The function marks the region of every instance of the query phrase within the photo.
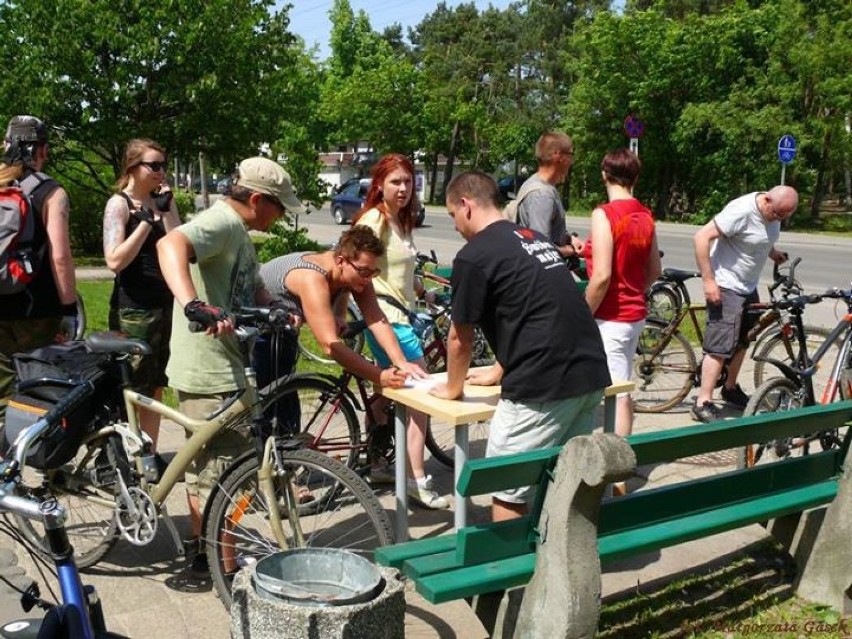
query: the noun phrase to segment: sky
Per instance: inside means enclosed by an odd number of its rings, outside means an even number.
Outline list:
[[[428,14],[433,12],[440,0],[349,0],[354,14],[363,9],[369,17],[372,29],[380,33],[388,26],[394,23],[400,23],[403,28],[403,34],[407,36],[407,28],[415,26]],[[319,45],[318,58],[323,61],[330,55],[328,40],[331,28],[328,14],[335,0],[288,0],[292,7],[290,14],[290,31],[303,38],[308,48],[315,44]],[[481,11],[490,5],[502,9],[510,5],[510,0],[474,0],[473,2]],[[459,0],[444,0],[448,8],[463,3]],[[276,3],[276,7],[283,6],[282,0]]]

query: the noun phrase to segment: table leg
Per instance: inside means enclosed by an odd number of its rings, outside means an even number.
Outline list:
[[[604,398],[604,433],[615,433],[616,409],[616,402],[617,396],[613,395],[614,396],[608,396]]]
[[[461,472],[468,458],[468,452],[469,432],[467,423],[456,426],[455,435],[454,462],[454,488],[453,486],[455,508],[454,517],[454,524],[456,529],[460,529],[466,527],[467,514],[467,499],[461,496],[458,491],[458,485]]]
[[[408,414],[408,408],[398,402],[395,405],[394,435],[395,439],[395,483],[396,505],[396,542],[408,541],[408,518],[407,507],[408,501],[406,479],[407,457],[406,450]]]

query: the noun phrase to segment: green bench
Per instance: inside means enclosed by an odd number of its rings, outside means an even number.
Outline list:
[[[850,440],[849,430],[841,448],[648,489],[602,501],[605,484],[623,478],[637,465],[657,464],[780,438],[801,436],[818,431],[843,427],[852,420],[852,401],[635,435],[623,440],[611,434],[574,438],[561,453],[558,448],[496,458],[471,460],[465,465],[458,484],[459,493],[468,497],[523,485],[539,486],[530,516],[514,521],[471,526],[450,534],[379,548],[375,559],[383,565],[396,567],[415,582],[417,591],[432,603],[479,596],[525,585],[548,564],[540,558],[541,550],[563,535],[573,562],[584,563],[582,535],[589,536],[584,545],[594,559],[599,589],[599,565],[612,562],[744,526],[796,514],[831,503],[836,496]],[[555,579],[570,581],[573,588],[586,589],[585,577],[565,574],[557,570]],[[477,610],[487,627],[495,621],[493,603]],[[554,478],[578,473],[555,493]]]

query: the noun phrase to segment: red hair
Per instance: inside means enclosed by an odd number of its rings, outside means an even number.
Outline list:
[[[413,164],[407,156],[396,153],[384,155],[371,170],[372,181],[366,196],[362,209],[353,221],[354,225],[365,212],[373,208],[377,208],[385,219],[388,213],[383,201],[382,186],[388,175],[394,171],[400,169],[408,173],[412,179],[412,194],[407,205],[399,210],[399,219],[403,232],[407,235],[411,234],[415,226],[419,205],[414,184],[415,173]]]

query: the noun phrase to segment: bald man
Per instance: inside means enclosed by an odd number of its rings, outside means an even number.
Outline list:
[[[720,419],[719,407],[712,402],[712,393],[721,374],[725,360],[729,360],[727,377],[721,392],[722,401],[743,409],[749,399],[736,381],[746,352],[747,344],[746,336],[756,318],[745,313],[746,305],[758,301],[757,287],[760,275],[768,257],[778,264],[786,260],[786,255],[775,248],[782,222],[792,216],[798,205],[798,193],[790,186],[777,186],[766,192],[749,193],[728,203],[724,209],[696,233],[694,240],[696,261],[702,276],[704,293],[707,304],[707,323],[703,345],[705,356],[702,363],[701,387],[691,412],[695,420],[707,423]]]

